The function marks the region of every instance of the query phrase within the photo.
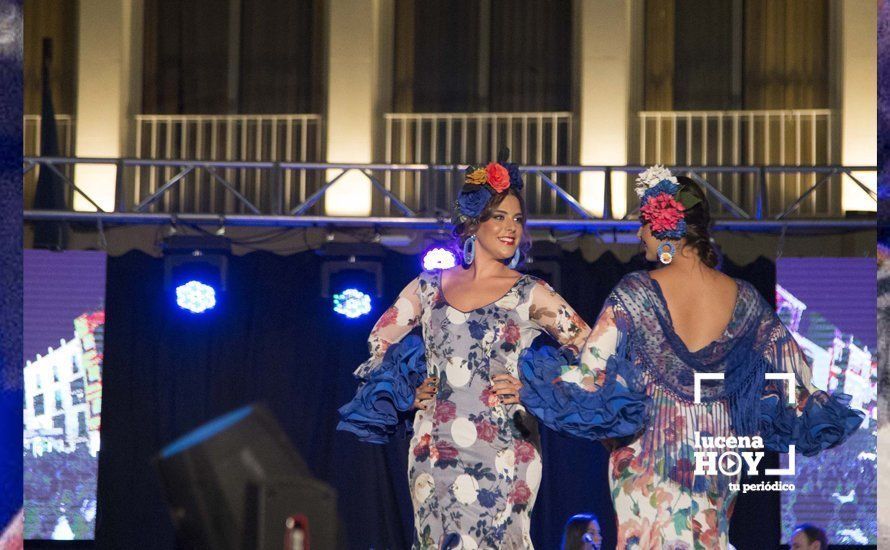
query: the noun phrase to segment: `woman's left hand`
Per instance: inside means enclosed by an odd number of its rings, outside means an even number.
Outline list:
[[[517,404],[520,402],[519,393],[522,386],[520,380],[508,374],[499,374],[492,377],[492,383],[491,390],[499,399],[502,404]]]

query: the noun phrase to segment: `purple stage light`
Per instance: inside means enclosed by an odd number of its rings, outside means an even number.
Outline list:
[[[450,249],[442,247],[435,247],[426,251],[423,257],[423,268],[428,271],[435,270],[449,269],[457,265],[457,259],[455,253]]]

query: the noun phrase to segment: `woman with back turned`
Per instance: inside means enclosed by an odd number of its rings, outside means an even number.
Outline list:
[[[637,178],[637,192],[641,199],[639,235],[648,260],[661,262],[661,269],[630,273],[614,288],[582,349],[580,364],[564,372],[523,362],[524,384],[521,402],[551,428],[592,439],[606,439],[600,425],[586,421],[598,415],[587,403],[614,379],[647,396],[644,428],[632,438],[611,441],[609,479],[618,525],[618,548],[726,549],[729,524],[737,492],[730,487],[740,476],[719,473],[695,475],[696,438],[746,436],[750,441],[762,440],[764,449],[788,453],[790,444],[807,457],[841,443],[862,424],[862,413],[848,409],[849,395],[829,395],[811,385],[811,370],[803,353],[768,303],[749,283],[728,277],[715,269],[717,258],[709,238],[710,219],[707,198],[695,182],[685,177],[675,177],[665,168],[653,167]],[[702,380],[696,401],[696,374],[720,375],[719,379]],[[767,374],[791,374],[794,384],[788,389],[784,378],[766,378]],[[788,390],[796,404],[789,405]]]

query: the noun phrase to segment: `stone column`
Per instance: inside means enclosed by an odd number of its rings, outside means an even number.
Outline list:
[[[841,135],[841,160],[844,165],[874,166],[877,162],[877,75],[877,3],[871,0],[844,0],[833,13],[840,16],[839,58],[839,92]],[[876,203],[850,178],[844,177],[842,192],[842,206],[844,211],[876,211]],[[857,179],[876,191],[877,178],[874,172],[855,173]]]
[[[130,143],[133,115],[141,111],[143,16],[143,0],[84,0],[79,2],[77,63],[78,71],[75,129],[76,157],[125,157],[132,153]],[[110,165],[78,165],[75,170],[75,183],[103,209],[109,211],[114,209],[116,168]],[[94,207],[82,196],[74,193],[74,209],[84,211],[95,211]]]
[[[576,103],[579,122],[580,148],[579,162],[585,165],[623,165],[628,163],[629,138],[633,122],[631,114],[633,70],[632,63],[634,19],[639,15],[635,0],[576,0],[574,5],[576,62]],[[604,175],[600,173],[584,173],[581,179],[580,203],[594,215],[602,215],[604,211]],[[612,177],[612,192],[611,211],[613,216],[620,217],[627,212],[626,179],[623,173],[614,173]]]
[[[392,81],[392,65],[394,10],[394,0],[328,0],[328,82],[327,113],[325,121],[327,140],[327,161],[331,163],[369,163],[375,160],[375,146],[382,142],[382,114],[390,109]],[[328,215],[351,216],[368,216],[371,212],[372,189],[369,180],[358,172],[353,171],[340,178],[328,191],[325,198],[325,210]],[[329,180],[337,176],[341,171],[332,169],[327,175]]]

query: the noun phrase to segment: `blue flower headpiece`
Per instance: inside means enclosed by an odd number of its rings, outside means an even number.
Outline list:
[[[461,223],[473,218],[479,217],[492,197],[511,188],[521,192],[523,184],[518,166],[514,163],[508,163],[509,149],[503,148],[498,156],[498,161],[490,163],[486,166],[471,165],[466,169],[464,185],[458,195],[455,211],[455,223]]]

